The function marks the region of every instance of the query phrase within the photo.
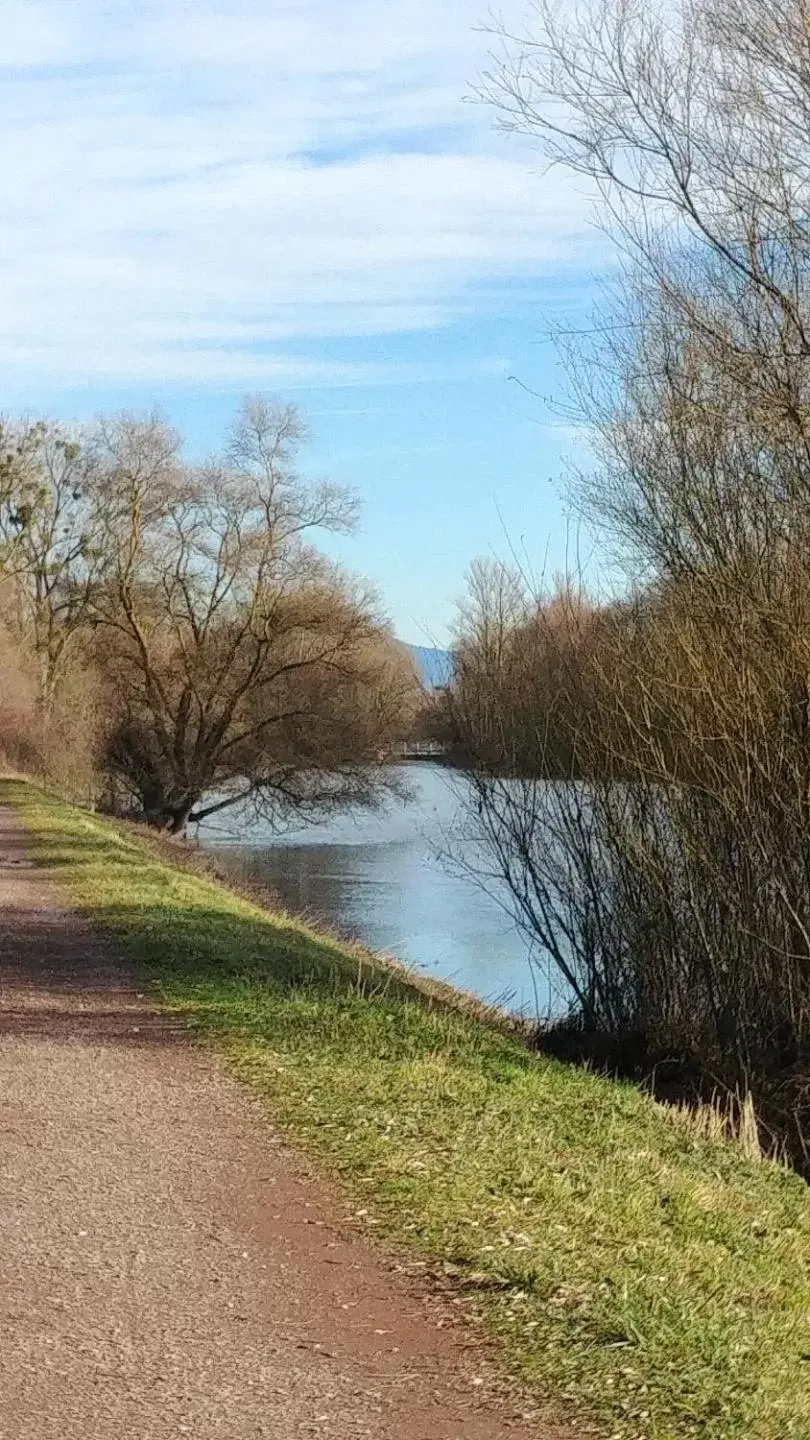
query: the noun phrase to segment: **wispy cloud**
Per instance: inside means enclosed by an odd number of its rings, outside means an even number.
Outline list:
[[[461,102],[485,57],[486,40],[472,28],[480,14],[478,0],[270,0],[71,0],[7,0],[3,14],[0,113],[4,160],[3,212],[0,221],[0,363],[16,372],[80,384],[102,376],[115,382],[358,383],[358,377],[392,380],[400,373],[385,354],[385,336],[441,328],[486,299],[491,282],[542,275],[584,255],[585,201],[570,188],[532,182],[528,156],[494,135],[490,114]],[[344,336],[379,338],[373,359],[339,362],[321,342]]]

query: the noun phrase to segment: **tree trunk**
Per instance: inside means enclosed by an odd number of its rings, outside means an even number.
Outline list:
[[[200,797],[196,794],[184,795],[179,798],[170,798],[159,791],[151,790],[142,795],[144,817],[146,824],[170,835],[178,835],[184,831],[190,814]]]

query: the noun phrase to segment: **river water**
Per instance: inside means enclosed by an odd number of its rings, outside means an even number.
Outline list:
[[[392,954],[415,968],[521,1013],[545,1016],[551,1008],[546,978],[530,960],[529,942],[497,899],[460,873],[444,856],[459,847],[462,812],[458,789],[460,778],[439,766],[418,763],[397,770],[411,792],[410,800],[390,799],[380,811],[349,812],[324,824],[278,835],[256,821],[229,830],[228,812],[198,827],[201,845],[216,850],[219,863],[237,878],[247,879],[279,897],[285,907],[357,939],[372,949]]]

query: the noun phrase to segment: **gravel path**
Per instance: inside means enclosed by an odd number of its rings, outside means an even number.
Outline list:
[[[453,1310],[340,1221],[340,1204],[272,1132],[253,1100],[155,1011],[26,855],[25,839],[13,812],[0,808],[0,1437],[5,1440],[245,1440],[249,1439],[396,1440],[552,1440],[552,1431],[499,1395],[474,1336],[450,1319]]]

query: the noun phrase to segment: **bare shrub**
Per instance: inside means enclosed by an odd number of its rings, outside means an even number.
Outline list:
[[[551,629],[526,624],[538,603],[523,591],[506,615],[490,585],[485,608],[467,619],[462,649],[485,673],[486,727],[474,705],[475,675],[453,695],[470,740],[474,822],[487,841],[493,869],[508,881],[520,916],[561,970],[586,1024],[652,1059],[683,1056],[742,1096],[752,1088],[801,1153],[808,1117],[806,1073],[810,1067],[810,653],[810,265],[810,53],[804,0],[688,0],[661,8],[650,0],[597,0],[572,12],[539,0],[525,35],[502,35],[503,52],[483,87],[508,126],[532,137],[548,159],[589,177],[604,224],[624,253],[620,293],[586,340],[568,347],[574,398],[593,438],[596,464],[578,483],[578,496],[628,567],[630,601],[605,609],[589,627],[590,645],[565,637],[573,681],[548,683]],[[571,732],[577,784],[550,780],[548,734]],[[495,660],[517,646],[522,662]]]
[[[22,771],[41,766],[42,758],[37,740],[38,720],[38,686],[35,660],[23,654],[6,623],[0,625],[0,676],[2,680],[2,695],[0,699],[0,753],[4,765],[10,769]],[[2,608],[5,613],[12,602],[10,588],[6,583],[2,591]]]
[[[796,647],[765,649],[755,627],[728,626],[716,608],[713,578],[709,604],[695,584],[608,609],[590,629],[589,651],[572,648],[572,668],[583,688],[555,693],[565,733],[575,735],[576,774],[550,769],[548,693],[539,685],[533,749],[525,684],[512,691],[514,672],[492,669],[479,688],[468,670],[450,695],[455,725],[465,736],[470,826],[485,846],[473,862],[480,878],[506,884],[518,919],[564,981],[566,997],[586,1030],[610,1042],[585,1053],[651,1070],[664,1059],[689,1066],[700,1094],[720,1083],[735,1091],[755,1090],[767,1117],[779,1114],[797,1143],[804,1122],[801,1074],[810,1048],[810,951],[808,943],[807,739],[794,705]],[[488,613],[489,656],[521,644],[520,627],[494,645],[492,612]],[[488,693],[484,746],[478,751],[479,711],[466,697]],[[800,636],[800,614],[785,607],[786,634]],[[482,664],[482,652],[460,647],[466,663]],[[500,735],[500,753],[492,752],[491,734]]]

